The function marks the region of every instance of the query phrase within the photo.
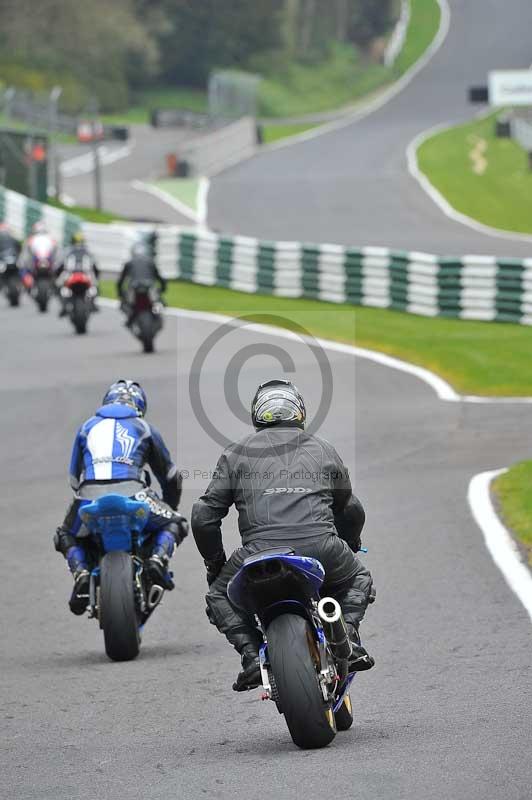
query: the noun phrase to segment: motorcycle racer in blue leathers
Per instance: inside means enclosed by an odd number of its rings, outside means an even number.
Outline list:
[[[91,553],[87,532],[80,519],[79,512],[81,506],[106,494],[114,493],[139,499],[150,505],[150,516],[147,528],[150,534],[145,555],[146,570],[150,580],[168,590],[175,588],[167,566],[176,548],[188,533],[188,523],[177,511],[181,494],[182,478],[159,432],[144,419],[147,403],[145,392],[135,381],[120,379],[111,385],[105,394],[101,406],[92,417],[81,425],[74,441],[70,469],[70,479],[75,495],[62,525],[58,527],[54,539],[55,548],[65,557],[74,579],[74,587],[69,602],[71,611],[78,616],[87,608],[91,561]],[[151,468],[162,489],[162,502],[147,482],[146,464]]]

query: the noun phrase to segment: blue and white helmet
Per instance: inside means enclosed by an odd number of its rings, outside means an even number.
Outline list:
[[[109,387],[103,398],[102,405],[117,403],[128,405],[136,409],[139,416],[143,417],[147,410],[147,397],[142,387],[135,381],[124,379],[119,379]]]

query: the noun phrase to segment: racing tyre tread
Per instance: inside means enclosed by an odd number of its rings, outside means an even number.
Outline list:
[[[100,567],[100,582],[99,605],[100,623],[104,633],[105,650],[109,658],[115,661],[126,661],[134,659],[138,655],[140,647],[140,636],[134,595],[133,576],[133,568],[131,556],[123,551],[112,551],[103,557]]]
[[[279,698],[279,702],[292,738],[295,744],[302,749],[313,749],[327,746],[335,737],[336,727],[331,707],[325,703],[320,687],[314,661],[311,652],[313,637],[309,623],[302,617],[291,614],[283,614],[272,621],[267,629],[268,650],[270,662]]]

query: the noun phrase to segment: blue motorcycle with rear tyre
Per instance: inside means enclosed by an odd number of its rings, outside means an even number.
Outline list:
[[[254,615],[265,640],[259,652],[264,699],[271,699],[284,717],[294,743],[304,749],[325,747],[333,740],[337,732],[351,728],[353,719],[349,688],[356,673],[348,671],[351,645],[339,603],[332,597],[319,598],[325,574],[321,563],[316,559],[298,556],[289,547],[261,552],[247,558],[228,586],[228,597],[234,605]]]
[[[80,516],[88,530],[92,550],[97,553],[97,565],[91,570],[89,592],[89,616],[98,620],[104,635],[105,651],[109,658],[115,661],[133,660],[139,654],[142,630],[144,625],[162,599],[164,592],[163,587],[149,582],[144,570],[143,546],[148,536],[145,532],[150,513],[150,506],[138,494],[134,500],[120,495],[109,494],[81,507]]]

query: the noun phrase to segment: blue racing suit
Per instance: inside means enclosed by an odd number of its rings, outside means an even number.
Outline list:
[[[182,478],[159,432],[136,413],[136,409],[121,403],[104,405],[80,427],[74,442],[70,466],[70,481],[76,495],[68,510],[63,525],[58,528],[54,540],[56,549],[64,555],[73,574],[88,567],[89,554],[84,541],[86,532],[79,515],[80,507],[104,494],[113,493],[134,496],[142,492],[141,498],[150,505],[150,517],[146,527],[147,532],[153,534],[148,540],[151,552],[146,555],[159,555],[170,559],[176,546],[187,534],[186,521],[176,512],[181,493]],[[150,467],[161,487],[163,502],[147,487],[145,465]]]

